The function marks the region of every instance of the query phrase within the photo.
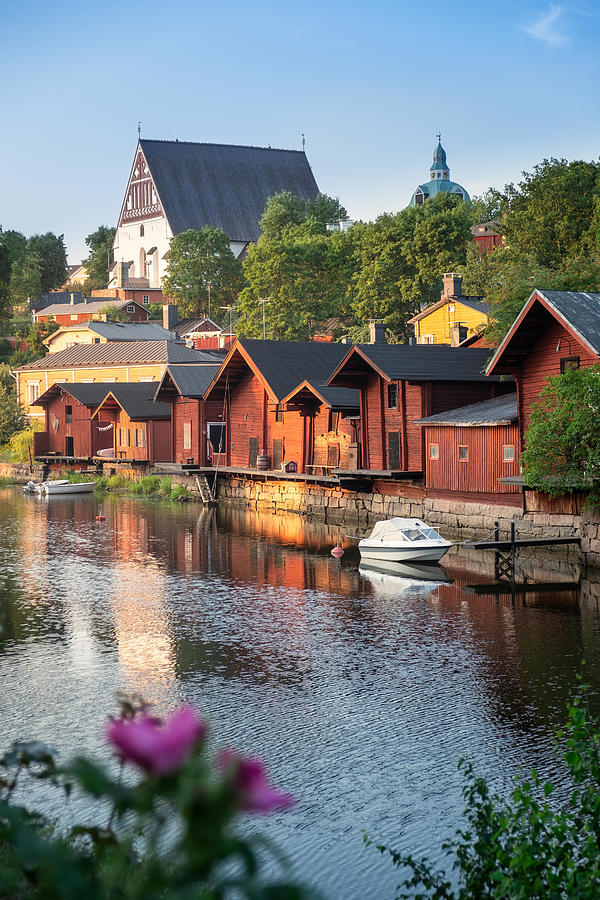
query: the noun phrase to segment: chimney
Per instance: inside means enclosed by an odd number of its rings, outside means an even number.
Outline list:
[[[468,332],[467,326],[456,323],[451,326],[450,330],[451,346],[456,348],[462,341],[466,339]]]
[[[162,310],[163,314],[162,318],[163,320],[163,327],[168,330],[172,331],[178,319],[178,310],[176,305],[165,303]]]
[[[441,296],[442,300],[452,297],[458,297],[462,295],[462,275],[455,273],[445,273],[443,276],[443,290]]]
[[[369,343],[376,344],[386,343],[385,332],[385,326],[382,321],[374,320],[369,320]]]
[[[75,293],[70,293],[70,299],[69,301],[70,305],[74,305],[76,302],[76,297]]]

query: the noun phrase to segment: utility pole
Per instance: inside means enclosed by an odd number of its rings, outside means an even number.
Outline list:
[[[270,301],[267,299],[260,298],[259,301],[262,305],[262,310],[263,332],[263,340],[266,340],[266,327],[265,308],[265,304]]]
[[[212,283],[209,279],[206,284],[207,284],[208,300],[208,317],[210,320],[211,310],[211,291]]]
[[[223,310],[229,311],[229,330],[230,336],[232,333],[232,314],[234,308],[236,308],[232,305],[228,305],[228,306],[219,307]]]

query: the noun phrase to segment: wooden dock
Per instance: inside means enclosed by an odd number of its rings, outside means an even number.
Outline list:
[[[513,548],[554,546],[561,545],[574,544],[580,546],[582,540],[578,537],[560,537],[556,538],[548,537],[546,538],[532,538],[483,541],[471,544],[474,549],[488,549],[502,551],[512,550]]]

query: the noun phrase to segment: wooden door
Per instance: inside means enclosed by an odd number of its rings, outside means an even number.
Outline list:
[[[248,464],[250,468],[257,468],[258,443],[258,438],[249,438],[249,453]]]
[[[283,439],[273,440],[273,444],[272,467],[273,470],[280,470],[284,457]]]
[[[339,444],[335,443],[336,444],[328,444],[327,451],[327,466],[333,468],[337,467],[339,463]]]
[[[388,469],[393,470],[397,470],[400,468],[399,437],[399,432],[388,432]]]

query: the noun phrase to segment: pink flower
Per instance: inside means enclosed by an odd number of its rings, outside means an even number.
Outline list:
[[[256,757],[249,757],[245,758],[231,750],[224,750],[219,754],[218,761],[219,768],[230,778],[232,787],[237,796],[240,808],[245,811],[267,813],[275,809],[290,807],[295,802],[292,795],[281,792],[268,781],[266,767],[263,761]]]
[[[132,720],[119,719],[110,721],[106,729],[107,740],[114,745],[123,760],[135,763],[142,768],[155,775],[169,774],[180,768],[196,745],[207,732],[206,726],[192,707],[183,707],[170,716],[164,724],[145,713]]]

